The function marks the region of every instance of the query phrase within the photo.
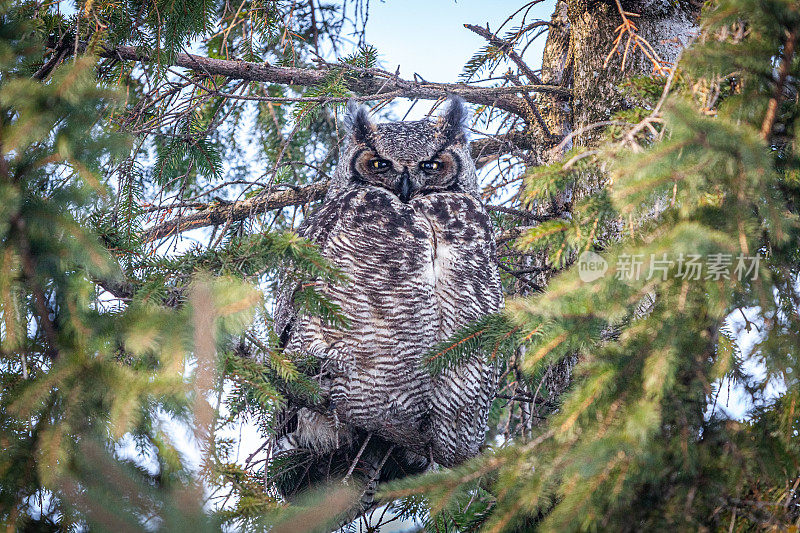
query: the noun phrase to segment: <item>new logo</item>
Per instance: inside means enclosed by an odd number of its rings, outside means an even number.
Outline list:
[[[583,251],[578,258],[578,264],[579,276],[582,281],[588,283],[596,280],[603,276],[608,269],[608,263],[603,257],[596,253],[591,251]]]

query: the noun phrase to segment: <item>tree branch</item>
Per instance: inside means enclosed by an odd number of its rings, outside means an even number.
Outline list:
[[[179,216],[157,225],[144,232],[142,236],[143,242],[148,243],[190,230],[242,220],[258,213],[290,206],[304,205],[322,199],[327,192],[328,182],[323,182],[300,188],[276,191],[265,196],[259,195],[244,200],[228,203],[214,203],[205,205],[198,211],[186,216]],[[477,166],[481,166],[499,154],[510,152],[508,147],[533,148],[530,137],[524,133],[519,132],[498,136],[478,139],[472,142],[470,147]],[[119,297],[128,297],[126,286],[110,286],[104,288]]]
[[[542,81],[524,61],[520,55],[515,51],[512,44],[492,33],[486,28],[470,24],[464,24],[464,27],[484,38],[493,46],[497,48],[502,52],[512,61],[517,65],[521,73],[525,75],[531,83],[538,84],[542,84]]]
[[[553,135],[550,131],[539,111],[537,103],[533,101],[529,94],[523,92],[522,98],[528,105],[531,113],[547,139],[552,139]],[[522,84],[517,76],[509,72],[505,77],[520,87]]]
[[[769,102],[766,114],[761,127],[761,137],[768,141],[777,117],[777,113],[780,102],[782,100],[784,87],[791,69],[791,64],[794,56],[795,48],[798,38],[798,32],[791,32],[787,36],[780,67],[773,95]]]
[[[503,231],[503,232],[496,236],[496,241],[498,245],[515,239],[521,236],[525,232],[536,226],[532,225],[530,226],[519,226],[513,227]],[[546,219],[555,218],[554,216],[543,216],[540,218]]]
[[[552,143],[531,134],[521,131],[513,130],[503,134],[480,138],[474,140],[470,142],[470,151],[474,162],[477,169],[481,169],[485,165],[494,160],[500,155],[513,153],[517,151],[521,152],[530,151],[532,156],[541,153],[549,147]]]
[[[361,95],[374,95],[376,99],[387,95],[421,99],[441,99],[456,94],[471,103],[490,106],[515,114],[527,120],[529,114],[526,102],[516,94],[531,92],[539,92],[569,96],[569,90],[555,85],[536,84],[513,87],[480,87],[457,84],[404,80],[393,74],[375,69],[357,69],[347,66],[355,71],[356,75],[347,77],[345,81],[351,91]],[[310,69],[274,66],[266,63],[255,63],[236,60],[226,60],[182,53],[176,55],[172,65],[192,70],[204,75],[220,75],[232,79],[311,87],[322,84],[330,72],[330,68]],[[134,47],[121,46],[101,51],[100,56],[120,60],[150,62],[151,58],[138,52]],[[324,101],[336,101],[341,99],[331,98]]]
[[[33,303],[48,346],[46,350],[47,355],[53,359],[58,358],[58,335],[54,324],[50,317],[50,312],[43,289],[36,279],[36,261],[26,234],[25,220],[17,214],[11,217],[10,223],[16,232],[20,258],[25,281],[31,291]]]
[[[266,195],[259,195],[243,200],[226,204],[213,203],[198,212],[187,216],[179,216],[145,231],[141,239],[145,242],[150,242],[183,232],[204,227],[242,220],[260,212],[295,205],[301,205],[321,199],[326,193],[328,186],[327,181],[302,188],[276,191]]]
[[[72,48],[69,43],[65,44],[61,41],[54,51],[53,57],[34,73],[32,77],[37,80],[42,81],[46,79],[52,71],[68,57]]]

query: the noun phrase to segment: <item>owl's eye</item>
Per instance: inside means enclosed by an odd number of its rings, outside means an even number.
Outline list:
[[[425,161],[420,163],[420,167],[422,171],[429,172],[435,172],[439,171],[442,167],[442,163],[438,161]]]
[[[372,159],[368,164],[371,169],[379,172],[384,171],[388,169],[390,165],[388,161],[383,159]]]

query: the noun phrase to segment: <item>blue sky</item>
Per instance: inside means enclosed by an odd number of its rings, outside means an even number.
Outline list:
[[[467,23],[484,26],[488,23],[493,31],[512,13],[525,2],[505,0],[494,1],[476,0],[398,0],[379,1],[371,0],[365,40],[378,48],[385,68],[392,71],[400,64],[401,76],[408,78],[416,72],[429,81],[452,82],[457,80],[463,66],[476,51],[486,43],[484,39],[463,27]],[[549,19],[553,10],[554,0],[549,0],[533,7],[527,19]],[[525,55],[538,65],[544,40],[540,39],[539,47],[532,46]]]
[[[525,2],[518,0],[483,1],[479,0],[392,0],[382,1],[372,0],[366,30],[366,41],[378,49],[381,65],[385,70],[394,71],[399,65],[401,78],[412,79],[415,72],[430,82],[457,82],[466,62],[486,43],[484,39],[464,27],[465,23],[483,26],[487,24],[493,32]],[[555,4],[555,0],[547,0],[531,8],[527,17],[528,21],[539,19],[549,20]],[[533,68],[539,68],[545,36],[541,36],[525,53],[525,58]],[[419,119],[429,111],[431,103],[420,102],[409,115],[409,119]],[[394,107],[395,111],[402,116],[408,104],[398,100]],[[501,34],[519,24],[520,16],[502,29]]]

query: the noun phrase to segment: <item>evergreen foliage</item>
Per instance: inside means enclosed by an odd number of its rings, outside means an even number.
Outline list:
[[[233,355],[243,329],[251,324],[262,295],[243,280],[286,269],[297,279],[344,280],[307,241],[280,229],[247,236],[231,232],[219,248],[158,257],[148,251],[141,230],[147,217],[143,201],[156,185],[164,191],[201,191],[207,180],[219,179],[224,166],[221,146],[209,129],[220,106],[198,107],[175,125],[180,135],[155,139],[131,136],[119,120],[134,103],[113,83],[114,71],[124,74],[121,65],[107,65],[89,53],[58,65],[42,83],[37,75],[47,64],[42,54],[48,47],[105,45],[134,42],[155,57],[173,57],[187,40],[206,30],[213,3],[165,3],[150,6],[138,26],[129,25],[146,4],[88,3],[70,18],[33,2],[0,3],[0,230],[0,312],[2,316],[0,419],[0,517],[9,530],[113,530],[218,531],[222,523],[252,519],[258,529],[289,527],[296,518],[284,517],[283,506],[249,473],[223,460],[227,443],[214,433],[222,424],[205,397],[222,394],[225,383],[243,383],[244,395],[257,405],[277,406],[282,398],[273,385],[276,380],[295,393],[313,397],[317,386],[298,371],[294,362],[265,346],[265,365]],[[169,425],[192,427],[204,458],[199,479],[176,448]],[[234,484],[236,506],[215,517],[203,512],[207,483]],[[340,320],[337,308],[308,288],[300,305],[335,321]],[[327,497],[334,509],[345,510],[350,496],[338,489]],[[157,156],[150,162],[137,160],[136,152],[151,141]],[[93,33],[83,29],[88,18],[100,29],[110,24],[117,33]],[[63,33],[73,23],[79,34]]]
[[[800,351],[798,233],[797,81],[800,69],[796,48],[800,19],[797,3],[722,0],[706,5],[701,35],[665,86],[647,79],[630,82],[644,99],[643,111],[622,113],[616,120],[637,120],[628,127],[612,128],[598,151],[567,154],[563,162],[531,170],[525,191],[530,200],[548,198],[586,176],[608,176],[605,186],[575,202],[571,220],[550,220],[525,233],[516,243],[521,249],[540,248],[554,264],[567,264],[584,251],[601,252],[610,269],[599,279],[585,281],[577,264],[555,278],[543,294],[508,301],[506,318],[525,340],[524,372],[530,373],[578,353],[574,382],[555,414],[530,437],[495,450],[466,466],[446,473],[398,482],[386,490],[388,495],[424,494],[452,527],[462,529],[460,499],[490,490],[491,512],[482,514],[479,527],[486,530],[663,530],[794,528],[800,515],[797,510],[797,358]],[[480,343],[476,334],[496,335],[502,329],[477,325],[437,351],[436,368],[457,363],[463,352]],[[707,269],[697,280],[679,271],[688,256],[728,258],[730,275],[724,279]],[[752,406],[743,421],[735,419],[716,403],[722,389],[734,386]],[[758,341],[746,359],[736,345],[741,315],[747,329],[758,328]],[[751,258],[746,275],[734,275],[740,259]],[[641,127],[654,110],[663,109],[663,119]],[[638,276],[631,271],[631,258],[642,258]]]
[[[314,280],[348,283],[309,242],[293,231],[308,212],[308,201],[264,210],[189,233],[193,244],[181,239],[180,218],[293,190],[327,178],[335,166],[341,110],[356,84],[381,77],[377,50],[362,41],[368,3],[271,0],[0,2],[0,447],[0,517],[9,530],[325,530],[358,498],[345,487],[325,488],[289,505],[279,499],[273,485],[303,475],[303,457],[270,461],[269,440],[286,397],[310,406],[318,401],[317,359],[280,350],[271,310],[279,278],[296,283],[297,310],[347,328],[338,308],[314,290]],[[700,33],[667,76],[628,77],[621,88],[632,105],[610,118],[596,147],[577,146],[548,164],[510,149],[485,191],[502,245],[497,255],[509,297],[505,311],[468,325],[419,362],[435,375],[481,353],[497,366],[501,390],[491,412],[485,452],[458,468],[395,481],[381,489],[391,520],[414,519],[427,531],[787,529],[798,527],[798,358],[800,354],[800,157],[797,152],[800,11],[795,0],[712,0],[703,9]],[[321,82],[307,86],[243,80],[172,66],[181,54],[327,71]],[[529,2],[466,64],[462,80],[470,83],[509,65],[510,54],[553,26],[527,20]],[[242,420],[258,426],[265,444],[245,460],[238,456]],[[200,464],[189,462],[174,441],[175,427],[191,429]],[[504,115],[500,130],[531,140],[536,128]],[[731,390],[750,408],[744,417],[732,415],[721,404]],[[585,257],[608,264],[605,274],[589,281],[581,269]],[[531,70],[496,77],[506,82],[538,84]],[[567,390],[556,389],[551,375],[574,364]],[[178,218],[175,234],[155,239],[149,229]],[[491,107],[479,105],[474,125],[494,123]],[[556,198],[567,199],[556,217],[538,214]],[[123,60],[113,51],[132,46],[141,61]],[[698,256],[706,270],[693,279],[686,271]],[[707,270],[713,259],[728,266],[727,274]],[[757,340],[749,351],[738,344],[747,335]]]

